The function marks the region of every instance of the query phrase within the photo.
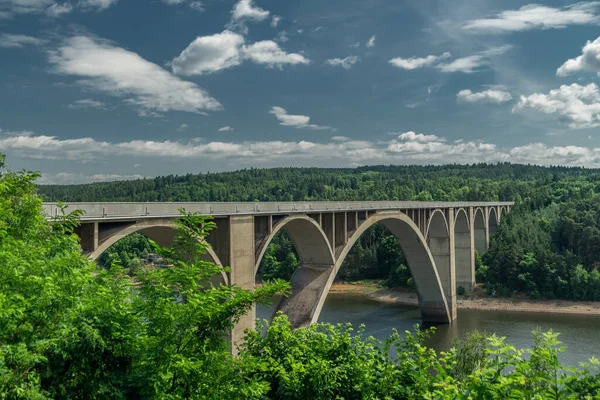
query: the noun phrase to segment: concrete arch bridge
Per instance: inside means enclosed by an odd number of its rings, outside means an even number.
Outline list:
[[[475,283],[475,249],[481,254],[487,252],[490,235],[494,233],[503,216],[511,210],[513,202],[373,202],[193,203],[66,203],[68,210],[82,209],[85,213],[76,232],[80,238],[83,251],[92,259],[96,259],[113,244],[131,233],[138,232],[165,246],[170,245],[175,237],[174,221],[179,215],[179,208],[213,217],[218,227],[207,238],[212,247],[206,257],[221,266],[230,266],[230,272],[221,274],[223,283],[250,289],[254,288],[257,271],[269,243],[280,230],[285,230],[292,239],[300,259],[300,266],[291,278],[292,294],[275,306],[286,313],[295,328],[316,322],[333,281],[346,256],[363,232],[376,223],[384,224],[398,240],[407,261],[416,287],[423,322],[450,323],[456,318],[456,291],[460,285],[471,292]],[[231,336],[234,343],[243,338],[243,329],[255,327],[255,313],[254,309],[239,321]],[[60,209],[56,203],[44,203],[44,209],[49,219],[59,214]]]

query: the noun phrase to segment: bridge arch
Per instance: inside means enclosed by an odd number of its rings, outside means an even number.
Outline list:
[[[474,254],[471,245],[471,225],[469,221],[469,217],[466,210],[462,208],[457,210],[455,217],[454,231],[455,257],[456,283],[456,287],[462,287],[471,293],[474,288],[475,281],[474,260]]]
[[[377,223],[383,223],[398,240],[403,253],[407,261],[416,287],[422,319],[428,322],[450,323],[452,319],[433,257],[428,247],[426,240],[415,223],[404,213],[394,213],[380,212],[368,218],[355,231],[341,250],[334,266],[329,275],[328,280],[321,290],[321,294],[307,323],[313,323],[317,321],[330,288],[348,253],[366,230]],[[292,321],[293,326],[302,326]]]
[[[487,244],[486,221],[483,209],[479,207],[474,210],[473,222],[472,226],[474,231],[474,243],[475,249],[479,255],[483,255],[487,250]]]
[[[104,252],[123,238],[134,233],[139,233],[154,241],[164,247],[172,245],[177,233],[177,224],[173,221],[148,221],[129,225],[116,232],[101,243],[93,252],[88,255],[88,260],[97,261]],[[229,280],[227,275],[224,270],[221,262],[212,248],[208,246],[202,258],[207,261],[214,262],[221,270],[221,278],[223,283],[228,284]]]
[[[319,301],[335,263],[335,258],[331,247],[325,233],[317,221],[310,217],[302,215],[286,217],[275,225],[271,233],[265,238],[257,251],[255,270],[256,274],[268,246],[278,232],[284,230],[289,236],[293,243],[299,258],[300,264],[290,279],[291,293],[288,297],[282,297],[275,306],[274,312],[283,311],[288,317],[294,327],[306,326],[313,322],[311,318],[316,305]]]
[[[500,223],[500,222],[505,215],[506,214],[508,213],[508,208],[505,206],[501,206],[499,207],[498,218],[498,223]]]
[[[283,229],[289,235],[299,256],[301,265],[330,266],[334,264],[334,256],[325,233],[317,221],[310,217],[303,215],[295,215],[287,217],[276,223],[271,232],[262,242],[258,248],[256,254],[256,261],[254,270],[254,274],[256,275],[268,246],[276,235]]]
[[[489,209],[488,224],[488,231],[490,236],[496,232],[499,222],[499,216],[497,211],[495,207],[490,207]]]

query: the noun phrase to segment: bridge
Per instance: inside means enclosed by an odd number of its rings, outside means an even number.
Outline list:
[[[300,265],[291,279],[292,294],[281,299],[275,308],[286,313],[293,327],[305,326],[317,321],[326,297],[337,273],[350,249],[368,228],[377,223],[385,225],[398,240],[415,283],[423,322],[450,323],[456,318],[456,293],[459,286],[471,292],[475,284],[475,251],[483,255],[488,249],[490,235],[494,233],[503,216],[511,210],[512,202],[367,202],[294,202],[212,203],[66,203],[67,211],[82,210],[81,225],[75,232],[80,238],[83,251],[94,261],[112,245],[127,235],[138,232],[164,246],[170,246],[176,234],[174,220],[180,216],[179,209],[213,217],[217,227],[206,239],[211,246],[206,257],[221,267],[229,265],[230,271],[217,278],[226,284],[234,284],[242,288],[253,289],[258,268],[269,243],[280,230],[284,230],[291,238],[299,255]],[[254,310],[240,320],[232,333],[233,344],[243,339],[243,329],[254,327],[256,314]],[[61,208],[55,203],[43,203],[48,219],[58,216]]]

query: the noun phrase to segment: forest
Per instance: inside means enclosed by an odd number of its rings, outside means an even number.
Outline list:
[[[163,257],[168,267],[141,268],[127,273],[118,259],[110,260],[110,265],[100,267],[83,256],[77,236],[70,233],[79,225],[80,212],[65,213],[47,222],[35,184],[39,174],[25,171],[17,173],[3,169],[3,158],[0,154],[0,397],[7,399],[435,399],[489,399],[493,398],[596,399],[600,390],[599,360],[591,359],[575,369],[561,366],[558,356],[564,350],[556,332],[534,332],[534,345],[529,349],[517,349],[496,336],[475,332],[457,341],[450,351],[439,354],[423,344],[430,331],[394,333],[384,342],[362,335],[362,329],[346,325],[317,324],[292,330],[285,315],[280,314],[266,328],[266,334],[250,330],[234,358],[226,335],[237,319],[256,303],[268,303],[276,293],[289,294],[289,283],[275,279],[252,291],[231,286],[207,284],[220,268],[201,258],[207,247],[202,239],[216,224],[196,214],[181,214],[177,238],[170,248],[162,248],[151,242],[151,251]],[[571,244],[573,251],[586,244],[573,240]],[[132,249],[140,246],[131,240]]]
[[[600,170],[562,167],[548,167],[501,163],[491,164],[428,166],[373,166],[347,169],[294,168],[250,169],[233,172],[161,177],[133,181],[102,183],[73,186],[39,186],[39,195],[46,201],[274,201],[332,200],[515,201],[515,206],[491,240],[489,251],[477,261],[477,280],[499,295],[508,296],[516,292],[524,293],[534,298],[589,300],[600,300]],[[383,226],[374,226],[362,236],[348,256],[337,279],[348,280],[377,279],[385,281],[388,286],[412,286],[412,280],[397,241]],[[260,273],[263,277],[289,279],[298,264],[297,256],[289,238],[282,234],[273,241],[263,260]],[[138,238],[137,250],[125,243],[131,258],[137,258],[144,249],[143,238]],[[116,246],[111,252],[115,258],[122,250]]]

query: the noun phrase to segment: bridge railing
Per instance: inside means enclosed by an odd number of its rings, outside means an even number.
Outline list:
[[[180,215],[178,210],[182,208],[189,212],[197,212],[201,214],[217,216],[240,215],[271,214],[309,213],[339,211],[402,209],[423,209],[494,206],[512,206],[514,202],[429,202],[407,201],[382,201],[342,202],[320,201],[318,202],[176,202],[103,202],[85,203],[81,202],[65,203],[67,212],[81,209],[85,213],[82,219],[102,219],[135,218],[143,217],[147,218],[174,217]],[[49,218],[56,216],[60,213],[60,209],[56,203],[44,203],[43,206]]]

